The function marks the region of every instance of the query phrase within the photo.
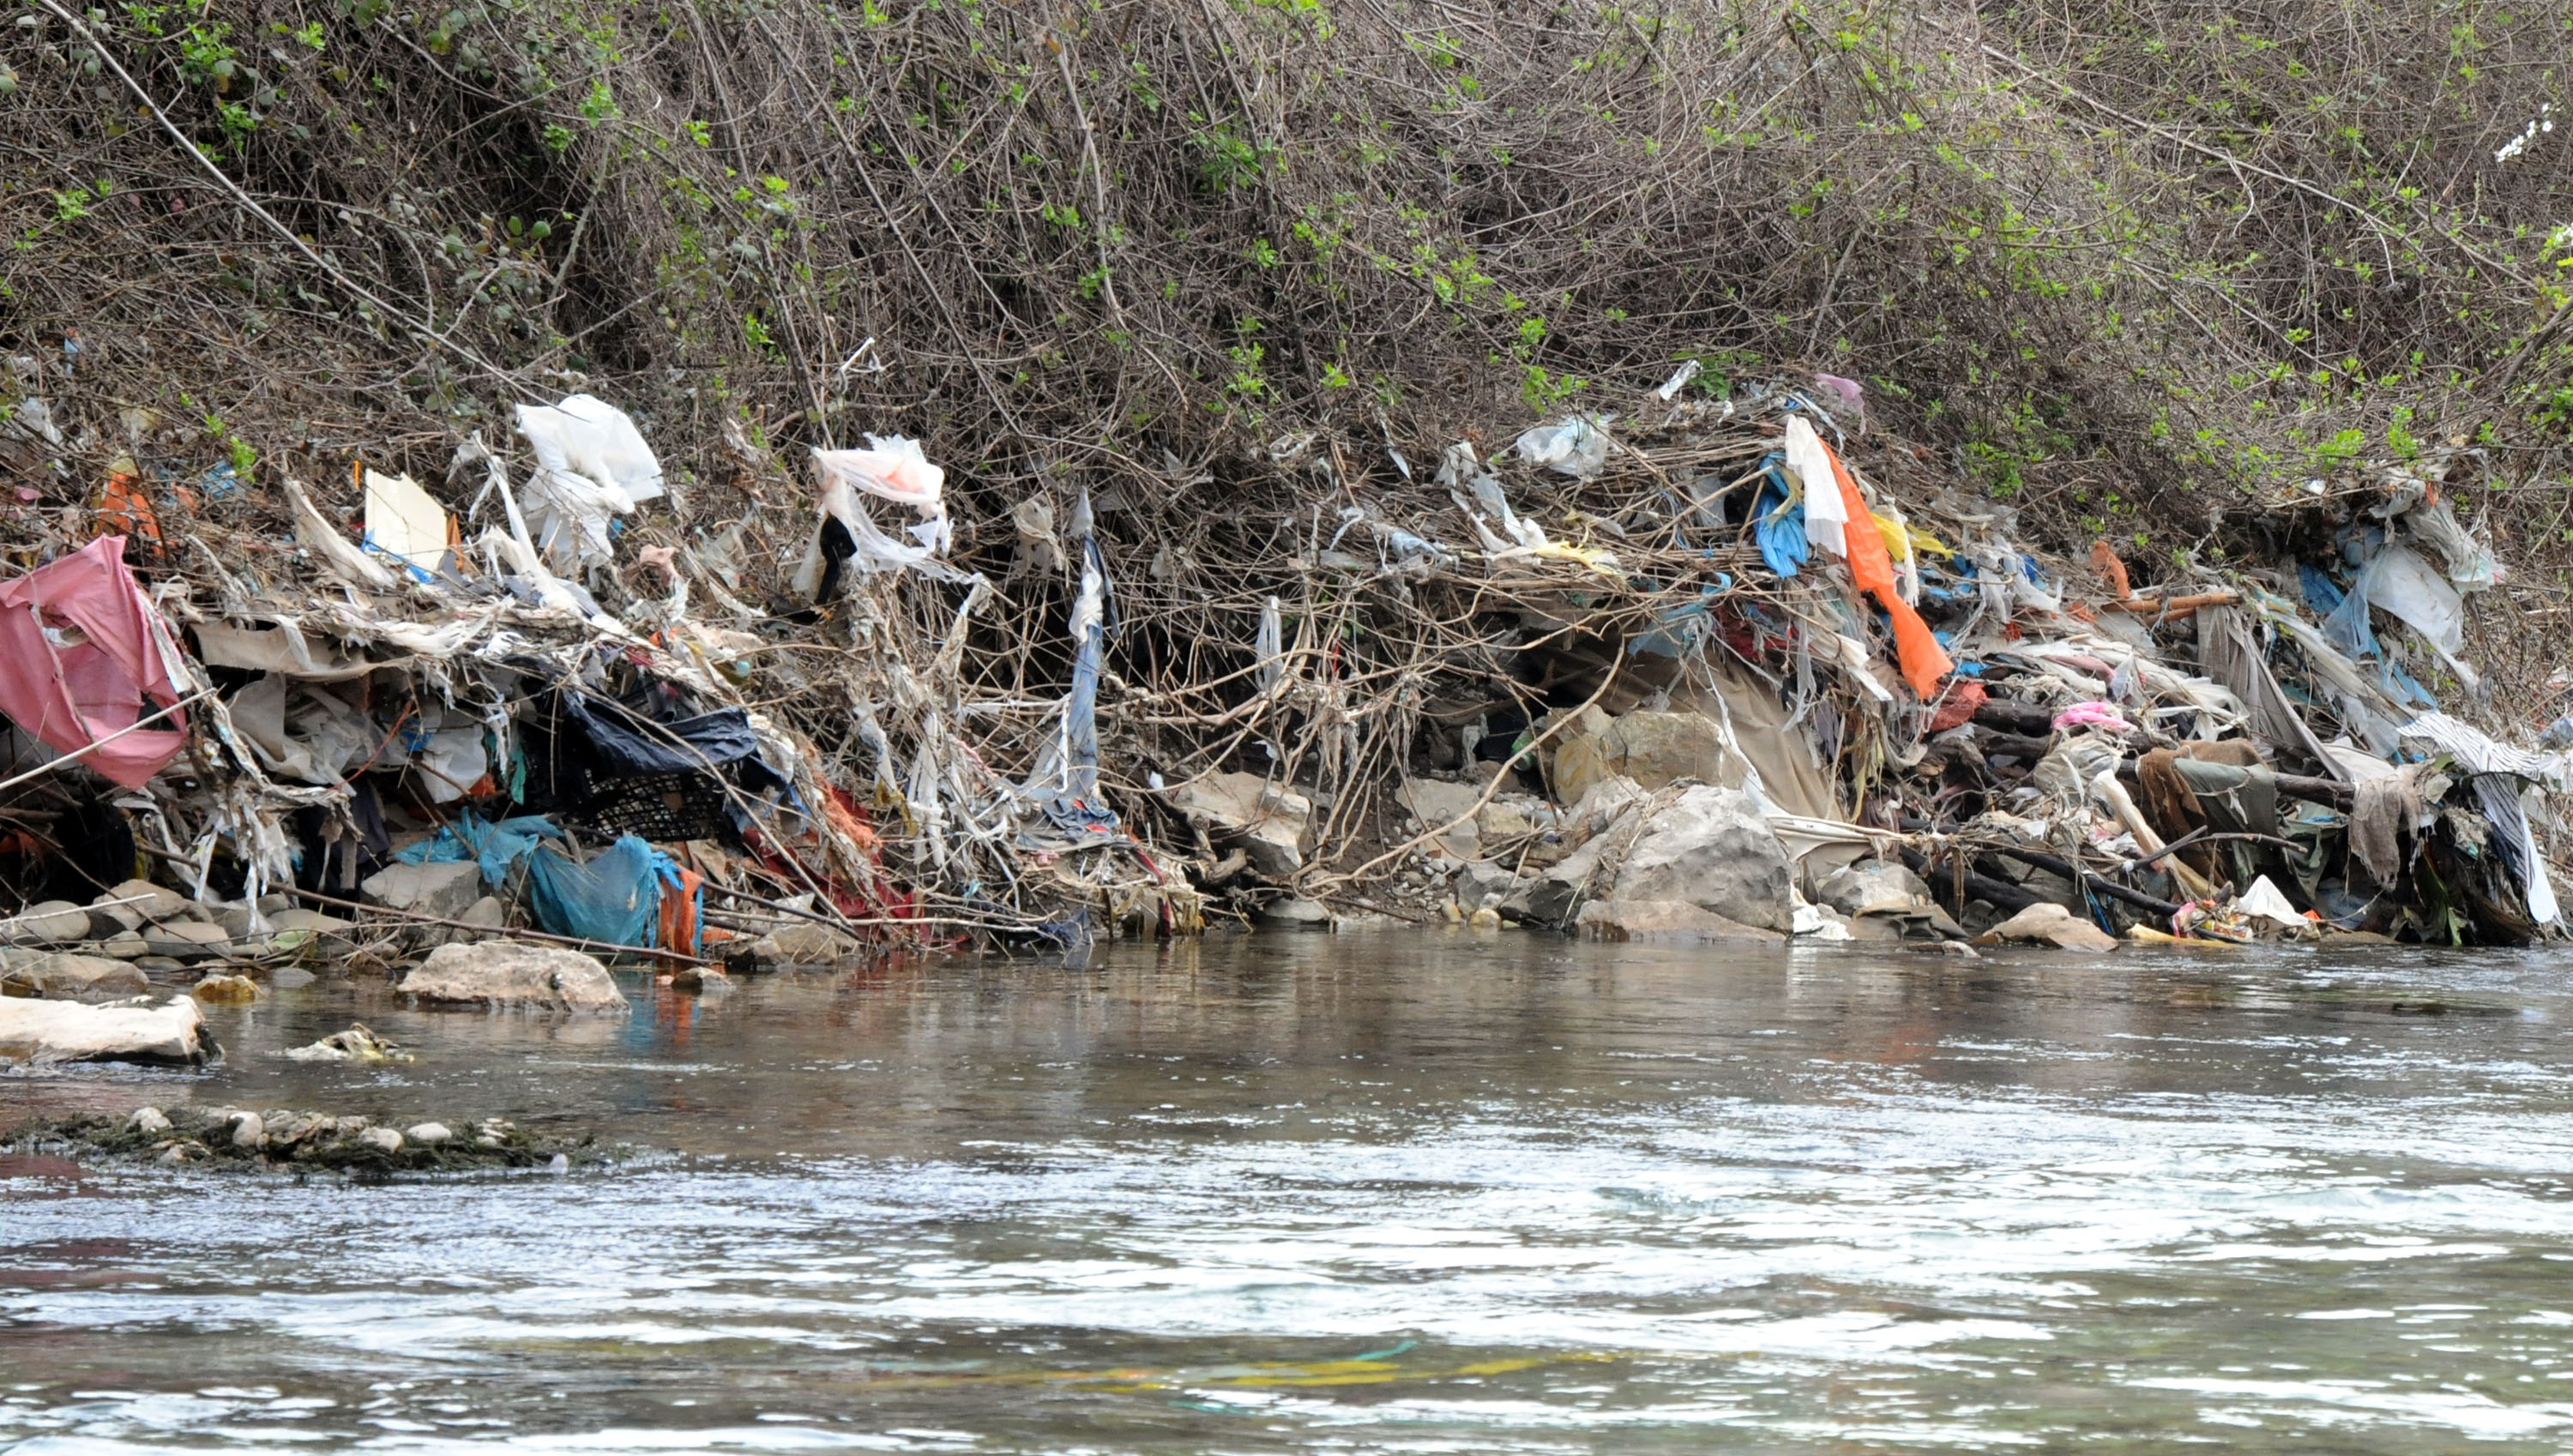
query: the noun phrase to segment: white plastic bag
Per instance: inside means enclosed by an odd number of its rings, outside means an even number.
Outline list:
[[[1584,479],[1597,475],[1605,466],[1609,442],[1599,422],[1587,416],[1574,415],[1550,425],[1532,428],[1517,438],[1516,447],[1521,457],[1532,464],[1548,467],[1568,477]]]
[[[553,406],[521,405],[516,408],[517,422],[543,470],[580,476],[587,482],[612,489],[625,501],[624,512],[663,493],[663,468],[629,416],[612,405],[587,394],[572,394]]]

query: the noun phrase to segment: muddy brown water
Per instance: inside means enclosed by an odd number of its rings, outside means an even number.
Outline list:
[[[381,1448],[419,1451],[1580,1452],[1980,1450],[2448,1452],[2573,1450],[2573,1050],[2563,956],[2403,951],[1998,956],[1976,964],[1895,952],[1610,948],[1536,936],[1406,933],[1106,947],[1087,965],[944,961],[768,978],[704,1002],[629,977],[630,1022],[407,1010],[378,987],[327,981],[210,1015],[231,1055],[204,1075],[91,1070],[0,1078],[0,1121],[180,1102],[541,1122],[639,1149],[608,1170],[357,1184],[222,1172],[0,1160],[0,1450],[25,1453]],[[277,1055],[357,1019],[421,1051],[411,1067],[315,1066]]]

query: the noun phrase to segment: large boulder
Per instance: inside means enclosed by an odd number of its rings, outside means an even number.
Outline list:
[[[1211,842],[1226,848],[1243,847],[1256,870],[1273,879],[1285,879],[1299,870],[1310,847],[1313,806],[1310,799],[1247,773],[1218,773],[1192,780],[1169,791],[1169,801],[1192,825],[1206,830]]]
[[[450,920],[457,919],[483,895],[479,867],[472,861],[416,865],[393,864],[362,882],[361,898],[369,904]]]
[[[0,1061],[44,1065],[70,1062],[103,1061],[188,1065],[203,1064],[215,1049],[193,999],[179,995],[162,1006],[89,1006],[70,1001],[0,999]]]
[[[506,942],[441,945],[401,982],[399,992],[429,1003],[625,1015],[631,1008],[605,967],[593,957],[561,948]]]
[[[1610,897],[1622,901],[1662,901],[1689,904],[1747,926],[1787,933],[1793,930],[1792,870],[1787,855],[1752,799],[1736,790],[1695,785],[1650,817],[1617,868]]]
[[[108,1000],[149,994],[150,985],[140,971],[120,960],[66,953],[45,953],[14,949],[0,953],[0,996],[27,997],[51,1000]]]
[[[1636,711],[1614,719],[1591,707],[1563,731],[1553,749],[1549,777],[1556,798],[1567,803],[1580,799],[1594,783],[1622,776],[1648,791],[1665,788],[1684,779],[1713,784],[1725,777],[1726,756],[1716,723],[1701,713]]]

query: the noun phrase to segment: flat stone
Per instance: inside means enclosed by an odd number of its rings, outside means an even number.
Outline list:
[[[0,1060],[42,1065],[90,1061],[118,1061],[160,1064],[202,1064],[212,1052],[212,1041],[204,1035],[202,1018],[193,1000],[181,995],[158,1007],[96,1007],[68,1002],[0,998]]]
[[[1815,886],[1820,899],[1845,915],[1854,917],[1885,911],[1907,911],[1932,902],[1931,888],[1906,866],[1886,860],[1863,859],[1828,874]]]
[[[1263,916],[1266,921],[1285,926],[1318,928],[1328,928],[1334,919],[1327,907],[1308,899],[1294,898],[1273,902],[1264,909]]]
[[[440,946],[405,978],[398,989],[405,995],[437,1004],[524,1008],[623,1015],[631,1007],[602,963],[590,956],[561,948],[506,942]]]
[[[220,926],[192,921],[176,921],[156,926],[149,926],[140,934],[153,955],[184,961],[216,958],[229,953],[229,939]]]
[[[120,960],[67,953],[30,953],[14,952],[11,965],[0,971],[0,995],[29,996],[52,1000],[100,1000],[147,995],[151,989],[142,972]]]
[[[109,890],[92,902],[89,910],[106,915],[124,930],[137,929],[148,921],[165,921],[192,918],[198,913],[193,902],[163,887],[139,879],[126,881]]]
[[[673,972],[671,984],[674,990],[701,995],[721,995],[730,991],[733,984],[731,977],[718,966],[681,966]]]
[[[292,897],[281,893],[272,893],[258,898],[255,904],[262,913],[273,918],[278,914],[294,908],[295,903]]]
[[[1685,902],[1663,901],[1592,900],[1581,907],[1575,922],[1584,936],[1600,941],[1683,944],[1739,943],[1749,945],[1784,946],[1788,937],[1776,931],[1743,924]]]
[[[303,930],[321,933],[343,932],[354,928],[354,922],[312,909],[291,908],[273,914],[269,917],[272,927],[278,931]]]
[[[456,919],[482,895],[479,866],[469,861],[416,865],[394,864],[368,878],[361,885],[361,898],[369,904],[447,919]]]
[[[455,1136],[446,1125],[435,1121],[425,1121],[404,1130],[403,1135],[406,1141],[427,1146],[435,1146],[450,1140]]]
[[[130,931],[123,931],[97,944],[97,954],[110,958],[130,961],[150,954],[149,944],[140,935]]]
[[[773,950],[772,959],[798,964],[832,964],[858,959],[864,955],[864,947],[852,938],[831,928],[804,921],[793,921],[772,930],[759,939],[769,944],[762,950]]]
[[[2020,912],[1978,939],[1978,944],[2021,943],[2047,944],[2066,949],[2097,951],[2114,949],[2119,943],[2090,922],[2076,917],[2062,905],[2039,903]]]
[[[141,957],[131,962],[135,969],[150,977],[161,977],[185,973],[186,965],[174,958],[155,954]]]
[[[46,901],[30,907],[19,915],[0,920],[0,944],[15,946],[34,946],[72,943],[90,938],[91,922],[89,911],[68,901]]]

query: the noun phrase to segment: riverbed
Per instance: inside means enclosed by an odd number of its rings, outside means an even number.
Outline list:
[[[504,1117],[621,1148],[605,1167],[367,1183],[189,1167],[0,1165],[0,1450],[22,1453],[253,1449],[1364,1453],[1950,1450],[2562,1451],[2573,1447],[2573,1049],[2562,955],[2351,951],[1998,953],[1976,963],[1905,951],[1664,949],[1461,932],[1286,935],[1102,948],[1086,961],[933,960],[755,979],[714,1000],[627,977],[635,1015],[610,1022],[407,1010],[375,983],[327,980],[209,1016],[230,1055],[203,1075],[92,1070],[0,1079],[0,1122],[157,1103]],[[305,1065],[278,1054],[359,1020],[420,1052],[408,1066]]]

